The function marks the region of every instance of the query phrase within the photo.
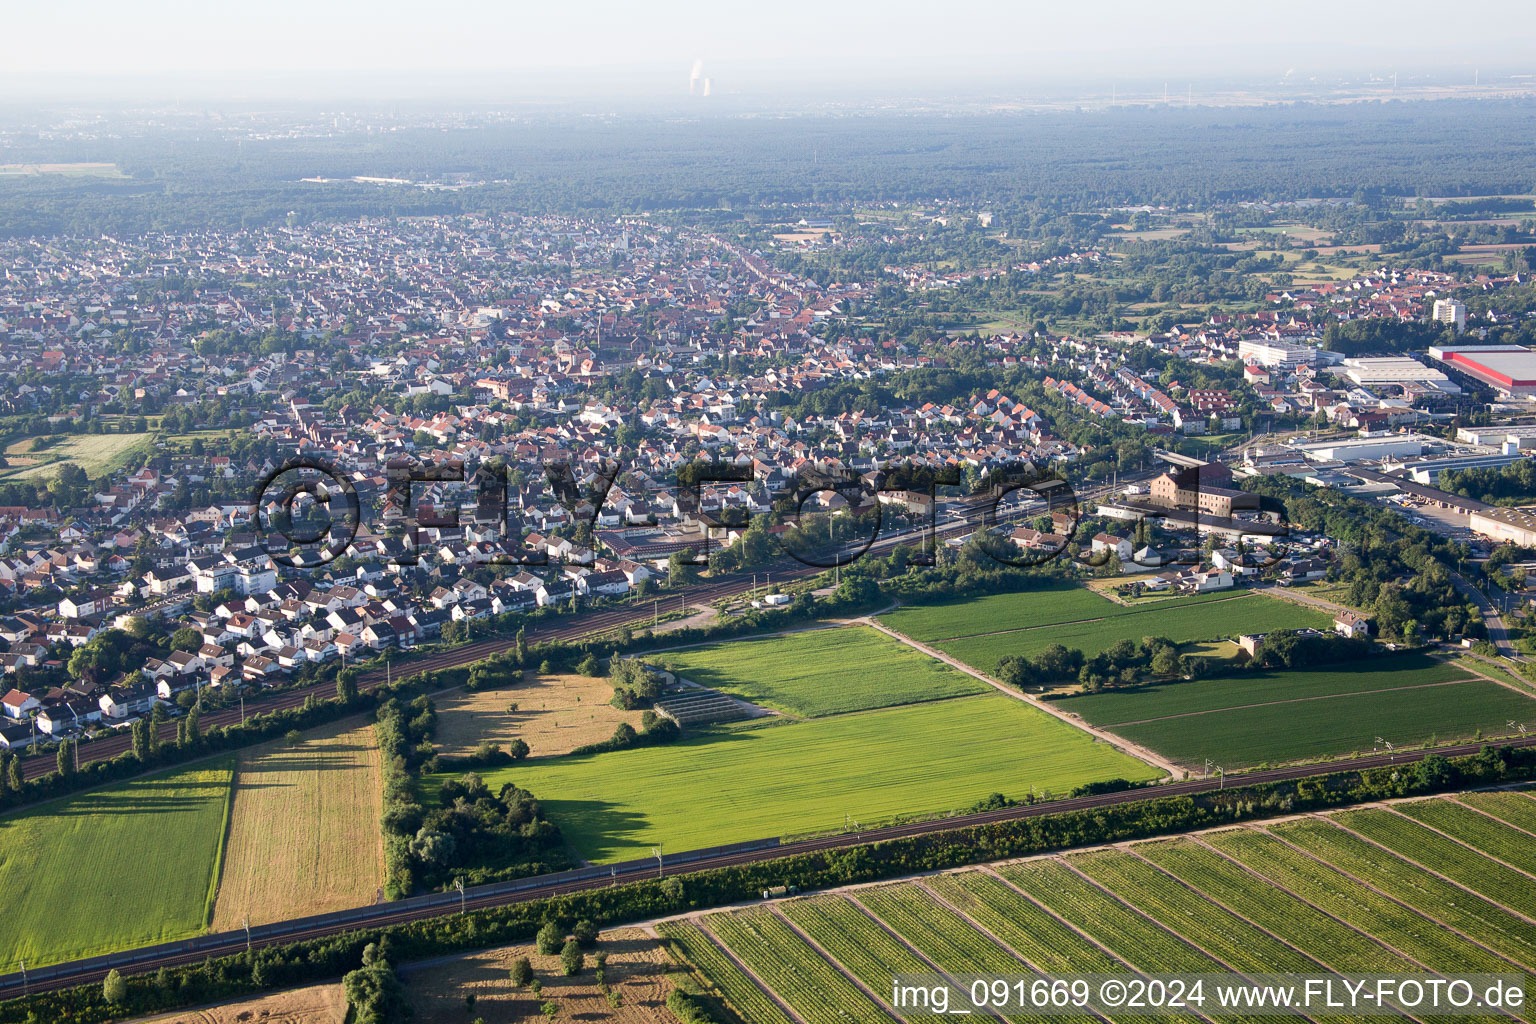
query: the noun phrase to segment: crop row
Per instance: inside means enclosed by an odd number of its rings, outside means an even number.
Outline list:
[[[876,1005],[862,991],[804,941],[786,923],[766,908],[756,908],[744,911],[711,915],[704,919],[705,926],[759,978],[785,1000],[807,1024],[845,1024],[849,1021],[891,1024],[892,1018]]]
[[[858,900],[942,971],[955,975],[976,974],[1021,974],[1030,972],[1029,967],[967,921],[916,885],[907,884],[862,890],[857,893]],[[1016,1014],[1005,1017],[1010,1021],[1042,1021],[1040,1016]]]
[[[999,880],[984,872],[970,871],[934,877],[929,883],[934,890],[976,922],[989,930],[1043,972],[1067,974],[1090,973],[1125,973],[1126,965],[1115,959]],[[1167,1019],[1137,1016],[1124,1009],[1105,1014],[1116,1024],[1153,1024]]]
[[[1483,945],[1529,969],[1536,964],[1536,926],[1495,905],[1327,823],[1315,820],[1302,820],[1279,825],[1271,830],[1291,843],[1365,881],[1429,918],[1461,931]]]
[[[1495,903],[1500,904],[1528,917],[1536,917],[1536,887],[1528,877],[1477,853],[1412,821],[1388,811],[1369,809],[1338,813],[1333,820],[1406,858],[1442,874]]]
[[[1437,798],[1396,804],[1396,810],[1483,852],[1487,855],[1528,873],[1536,873],[1536,840],[1518,829],[1449,800]]]
[[[1460,801],[1501,819],[1525,831],[1536,833],[1536,800],[1524,793],[1517,792],[1496,791],[1492,792],[1465,793],[1457,797]]]
[[[886,993],[895,975],[933,973],[930,967],[849,901],[839,896],[825,896],[786,902],[781,909],[799,928],[874,992]],[[947,1017],[938,1014],[907,1011],[903,1014],[910,1024],[945,1021]]]
[[[1189,888],[1143,861],[1121,851],[1106,850],[1072,857],[1071,862],[1076,868],[1115,893],[1117,897],[1229,964],[1234,970],[1253,973],[1305,972],[1313,966],[1306,958],[1232,914],[1193,893]]]
[[[1262,876],[1294,893],[1347,924],[1382,941],[1436,973],[1475,972],[1497,973],[1511,969],[1509,963],[1450,931],[1438,927],[1363,884],[1287,846],[1276,837],[1254,830],[1238,830],[1221,835],[1212,844]]]
[[[1130,909],[1072,871],[1059,861],[1043,860],[1005,867],[1001,873],[1029,895],[1139,970],[1149,972],[1223,972],[1225,967],[1196,948]]]
[[[753,1024],[794,1024],[779,1006],[742,970],[714,945],[712,940],[693,924],[682,922],[666,922],[658,925],[658,932],[676,946],[685,959],[701,972],[724,997],[740,1018]]]
[[[1189,839],[1140,844],[1138,852],[1174,875],[1334,971],[1341,973],[1381,974],[1408,971],[1408,964],[1376,943],[1274,886],[1256,884],[1250,872],[1221,858]]]

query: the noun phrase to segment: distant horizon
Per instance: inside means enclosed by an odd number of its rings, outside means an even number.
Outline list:
[[[692,84],[688,68],[622,67],[513,70],[314,71],[218,72],[207,71],[29,72],[0,71],[0,110],[54,105],[120,108],[169,104],[213,105],[278,104],[295,109],[342,104],[360,106],[389,104],[442,110],[569,106],[596,113],[607,107],[681,106],[700,111],[793,111],[816,108],[890,106],[893,111],[948,105],[1009,108],[1079,104],[1231,106],[1234,97],[1273,103],[1323,101],[1354,95],[1363,98],[1414,100],[1451,91],[1469,98],[1536,94],[1536,61],[1529,64],[1385,63],[1344,71],[1188,68],[1109,72],[1085,69],[1058,73],[927,66],[922,75],[860,74],[848,67],[842,75],[808,65],[797,72],[792,61],[711,66]]]
[[[315,99],[419,95],[471,100],[476,84],[496,83],[510,98],[671,98],[711,86],[711,97],[813,97],[820,101],[1030,90],[1057,96],[1092,85],[1181,90],[1226,78],[1287,88],[1316,76],[1332,80],[1425,76],[1471,82],[1478,76],[1536,75],[1536,18],[1528,4],[1499,0],[1478,9],[1478,25],[1499,27],[1479,35],[1444,30],[1444,7],[1414,0],[1396,5],[1389,20],[1372,9],[1297,0],[1280,13],[1198,0],[1171,0],[1154,8],[1119,0],[1095,7],[1093,18],[1053,5],[970,0],[940,10],[909,0],[872,4],[785,0],[769,15],[691,0],[662,0],[646,5],[590,0],[579,13],[543,4],[445,0],[429,11],[397,0],[378,0],[366,7],[341,0],[275,0],[260,9],[153,0],[129,7],[98,0],[66,5],[32,5],[8,14],[8,34],[0,43],[0,77],[9,103],[176,94],[189,101],[310,95]]]

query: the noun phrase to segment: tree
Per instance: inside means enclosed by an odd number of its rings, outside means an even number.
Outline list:
[[[72,754],[73,742],[66,740],[58,745],[56,761],[59,774],[68,777],[74,774],[75,766]]]
[[[584,955],[579,943],[575,938],[571,938],[564,945],[561,951],[561,960],[563,973],[567,976],[573,976],[579,974],[584,964]]]
[[[517,657],[519,664],[525,663],[528,657],[528,646],[524,627],[520,625],[516,635],[516,647]]]
[[[509,979],[514,986],[520,989],[528,985],[534,978],[534,973],[529,960],[526,956],[517,958],[514,962],[509,972]]]
[[[696,558],[696,551],[691,546],[674,552],[669,556],[668,565],[668,582],[670,587],[676,587],[690,582],[696,578],[697,574],[695,567],[691,564]]]
[[[540,1008],[540,1012],[548,1019],[552,1021],[559,1013],[560,1008],[558,1004],[551,1000],[543,1003]]]
[[[404,988],[389,963],[376,949],[372,943],[364,952],[364,966],[343,976],[343,990],[350,1013],[350,1020],[357,1024],[387,1024],[400,1019],[405,1007]],[[369,950],[374,953],[370,959]]]
[[[337,680],[337,699],[345,704],[350,704],[358,696],[355,671],[350,668],[339,673]]]
[[[10,786],[9,767],[12,756],[8,753],[4,752],[0,752],[0,797],[9,791]]]
[[[200,711],[194,706],[188,713],[186,720],[186,743],[190,746],[196,746],[201,742],[200,719]]]
[[[24,790],[25,782],[23,767],[19,758],[11,757],[8,771],[8,775],[11,789],[19,793]]]
[[[564,931],[554,921],[550,921],[540,928],[536,936],[536,947],[539,953],[546,955],[553,955],[560,952],[565,935]]]
[[[116,968],[109,970],[103,982],[103,998],[108,1002],[114,1004],[123,1004],[127,998],[127,985],[125,980]]]
[[[520,738],[515,738],[509,743],[508,752],[513,761],[517,761],[526,758],[530,752],[529,746],[525,741]]]
[[[576,941],[584,948],[590,948],[597,942],[599,931],[595,923],[589,919],[580,919],[573,928],[573,935]]]
[[[134,721],[131,727],[132,750],[135,757],[141,762],[148,762],[150,755],[150,749],[148,723],[142,718]]]
[[[199,650],[203,642],[201,634],[195,629],[188,627],[184,627],[173,632],[170,643],[172,651],[190,652]]]

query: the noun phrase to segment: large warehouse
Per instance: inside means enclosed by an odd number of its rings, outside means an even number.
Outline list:
[[[1536,510],[1529,508],[1494,508],[1472,512],[1469,517],[1469,526],[1473,531],[1496,541],[1507,542],[1523,547],[1536,547]]]
[[[1444,346],[1429,349],[1431,356],[1510,397],[1528,397],[1536,394],[1536,352],[1521,346]]]

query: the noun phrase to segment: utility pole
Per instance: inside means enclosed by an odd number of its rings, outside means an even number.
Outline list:
[[[663,859],[662,844],[658,843],[652,850],[658,862],[658,878],[663,877]]]
[[[244,930],[246,939],[247,953],[251,952],[252,947],[249,920],[247,915],[242,918],[242,923]]]
[[[20,967],[23,979],[24,998],[29,996],[29,984],[27,976],[26,965],[24,959],[20,961]]]
[[[454,886],[460,894],[461,900],[461,917],[465,912],[465,895],[464,878],[461,876],[454,879]]]

